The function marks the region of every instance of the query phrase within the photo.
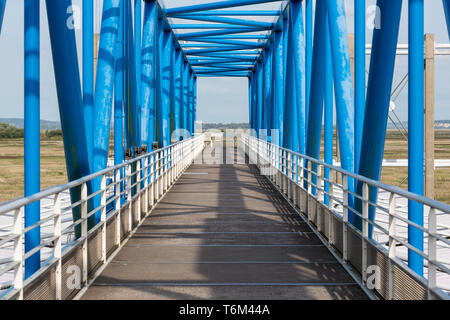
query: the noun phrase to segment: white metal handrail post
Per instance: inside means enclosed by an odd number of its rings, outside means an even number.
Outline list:
[[[136,202],[137,210],[137,220],[139,223],[142,219],[142,211],[141,204],[142,200],[141,187],[141,176],[142,178],[141,171],[141,160],[137,160],[136,163],[136,171],[135,178],[136,182],[136,186],[137,204]]]
[[[436,236],[437,228],[437,221],[436,212],[435,208],[430,207],[428,217],[428,233],[429,231],[428,240],[428,299],[432,299],[433,297],[431,293],[432,290],[436,289],[437,285],[437,268],[436,264],[437,256],[437,248],[436,250],[437,242]]]
[[[55,279],[55,286],[56,300],[62,300],[62,216],[61,201],[61,197],[60,193],[56,193],[54,199],[54,204],[53,208],[54,216],[54,236],[55,240],[54,245],[54,258],[58,261],[56,262]]]
[[[106,249],[106,207],[107,198],[106,191],[107,187],[106,182],[106,175],[102,175],[101,178],[101,220],[100,218],[101,224],[101,253],[102,263],[106,263],[107,258]]]
[[[388,265],[389,271],[389,298],[390,300],[394,299],[394,265],[393,261],[396,257],[396,248],[397,244],[396,237],[396,227],[397,223],[396,214],[396,197],[394,193],[391,193],[389,200],[389,246],[388,250],[389,258],[389,267]]]
[[[348,186],[348,179],[347,175],[343,175],[343,228],[343,261],[344,263],[348,263],[348,231],[347,227],[348,223],[348,197],[349,193]]]
[[[132,183],[132,166],[131,164],[127,164],[126,168],[127,192],[127,201],[129,206],[128,209],[128,232],[129,234],[132,230],[133,220],[132,222],[133,212],[133,206]]]
[[[362,274],[362,283],[366,285],[367,283],[367,279],[368,257],[368,250],[369,230],[369,189],[367,184],[363,182],[362,216]]]
[[[87,199],[88,195],[87,184],[83,183],[81,187],[81,228],[82,250],[82,282],[84,286],[88,284],[88,217],[87,219],[88,211],[88,206]]]
[[[115,209],[117,217],[116,224],[116,243],[114,243],[118,246],[120,245],[121,235],[121,182],[121,170],[123,169],[116,169],[115,172],[115,185],[116,189],[115,204]]]
[[[317,166],[317,171],[316,175],[317,179],[317,189],[316,187],[317,199],[320,201],[317,201],[316,211],[317,221],[317,227],[318,231],[323,233],[322,222],[322,215],[320,212],[321,204],[320,200],[324,194],[322,191],[322,166],[318,165],[320,166]]]
[[[14,240],[14,247],[13,260],[15,264],[14,271],[14,283],[13,281],[14,288],[18,293],[18,299],[21,300],[23,299],[24,268],[24,208],[22,207],[14,210],[14,215],[13,232],[15,237]]]

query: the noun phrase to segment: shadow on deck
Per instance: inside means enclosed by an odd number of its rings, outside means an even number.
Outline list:
[[[272,186],[264,176],[259,175],[258,169],[246,160],[246,164],[193,164],[178,181],[84,295],[82,299],[283,299],[322,299],[343,300],[368,299],[364,293],[315,235]],[[220,157],[226,155],[224,148]],[[233,148],[234,157],[238,151]]]

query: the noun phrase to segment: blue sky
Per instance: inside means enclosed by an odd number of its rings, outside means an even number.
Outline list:
[[[8,0],[5,15],[0,41],[0,118],[11,117],[23,117],[23,1],[13,0]],[[248,84],[247,79],[232,78],[200,78],[198,84],[198,119],[207,122],[248,122]],[[45,1],[41,1],[41,118],[48,120],[59,120],[55,85],[45,9]],[[450,71],[450,56],[438,56],[436,60],[436,120],[450,119],[450,84],[448,80],[448,71]],[[425,0],[425,32],[434,34],[438,43],[449,43],[441,0]],[[407,86],[396,102],[397,106],[396,110],[402,120],[407,120]],[[407,56],[398,57],[397,61],[394,85],[407,73]],[[399,43],[407,43],[407,1],[404,1]],[[168,7],[190,4],[212,2],[211,0],[164,0],[164,4]],[[350,32],[353,28],[352,0],[346,0],[348,14],[347,18]],[[278,8],[280,3],[268,3],[260,6],[264,8]],[[81,30],[77,30],[77,39],[81,50]],[[81,0],[73,0],[74,5],[81,5]],[[374,4],[376,0],[367,0],[368,5]],[[367,30],[368,44],[372,35]],[[81,54],[79,58],[81,64]]]

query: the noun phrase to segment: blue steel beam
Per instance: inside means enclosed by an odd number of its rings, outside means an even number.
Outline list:
[[[360,162],[358,173],[371,179],[376,180],[380,179],[385,141],[394,70],[402,4],[402,0],[378,0],[377,5],[383,13],[380,18],[383,28],[377,29],[376,27],[373,32],[372,50],[368,83],[366,104]],[[370,198],[372,202],[376,202],[378,190],[375,188],[370,188]],[[355,217],[354,224],[360,231],[362,226],[360,217]],[[370,207],[369,216],[371,220],[375,220],[375,211],[373,207]],[[362,206],[361,201],[356,201],[356,210],[362,213]],[[357,193],[362,196],[362,183],[358,183]],[[371,235],[372,226],[368,227]]]
[[[306,0],[305,7],[305,35],[306,55],[305,59],[306,69],[306,102],[305,115],[305,119],[309,119],[308,118],[310,95],[311,82],[312,66],[313,44],[313,0]]]
[[[333,81],[332,58],[329,28],[328,18],[325,33],[325,81],[324,100],[325,98],[324,107],[324,162],[330,165],[333,165],[333,109],[334,105],[333,100]],[[326,205],[329,205],[330,200],[328,195],[330,190],[330,182],[325,181],[324,187],[326,192],[324,200]],[[324,175],[326,180],[330,180],[330,168],[325,167]]]
[[[342,167],[350,172],[354,172],[354,112],[353,89],[353,82],[350,61],[347,27],[345,23],[343,23],[345,15],[345,9],[344,0],[337,0],[335,1],[327,1],[327,8],[333,60],[334,83],[335,89],[337,118],[339,137],[339,142],[341,154]],[[349,181],[350,186],[353,183]]]
[[[273,76],[274,80],[273,87],[273,112],[272,119],[273,121],[272,128],[279,131],[276,137],[272,137],[272,142],[282,146],[283,119],[284,109],[284,94],[283,90],[284,86],[284,57],[283,36],[282,31],[275,31],[274,35],[273,50]]]
[[[170,108],[171,100],[170,93],[171,71],[171,62],[172,38],[170,32],[161,30],[163,37],[163,46],[161,51],[160,49],[161,77],[161,104],[158,108],[157,117],[159,124],[158,126],[159,130],[158,140],[160,148],[170,145]]]
[[[263,46],[263,43],[258,42],[244,41],[225,39],[197,39],[196,42],[206,43],[213,44],[220,44],[231,45],[246,46],[250,46],[259,48]],[[195,44],[190,44],[193,45],[197,45]]]
[[[234,53],[232,55],[224,53],[217,53],[201,54],[197,54],[198,57],[194,58],[192,57],[189,59],[190,61],[195,60],[201,58],[201,59],[220,58],[230,58],[243,61],[256,61],[257,57],[255,55],[253,56],[246,54],[248,55],[242,55],[242,52],[238,55]]]
[[[188,114],[188,88],[189,90],[188,82],[189,84],[188,77],[188,72],[189,68],[188,63],[186,60],[183,64],[183,103],[181,121],[181,127],[185,130],[187,130]]]
[[[236,34],[231,34],[229,35],[224,35],[210,36],[206,36],[201,38],[202,40],[219,39],[241,39],[250,40],[263,40],[269,38],[269,35],[263,34],[244,35]],[[196,41],[198,40],[194,40],[192,41]]]
[[[94,13],[93,0],[83,0],[83,78],[83,110],[89,159],[90,167],[93,167],[93,134],[94,126],[93,119],[94,97],[94,36],[93,38],[94,30],[94,19],[93,15]]]
[[[224,35],[231,35],[241,33],[257,32],[266,31],[270,30],[270,28],[247,28],[249,29],[243,28],[233,28],[235,29],[216,30],[197,32],[189,33],[185,33],[177,35],[178,40],[189,40],[197,38],[201,38],[213,36]]]
[[[256,55],[260,54],[260,51],[241,51],[244,50],[254,49],[251,47],[234,47],[231,46],[227,47],[215,48],[205,49],[201,49],[185,50],[184,53],[188,56],[194,56],[202,54],[217,53],[229,52],[233,51],[237,51],[236,54],[252,54]],[[230,58],[233,53],[229,53],[228,55]]]
[[[172,24],[171,27],[173,29],[237,29],[248,30],[250,27],[232,25],[230,24],[220,24],[216,23],[218,24]]]
[[[136,59],[134,39],[132,7],[130,1],[125,1],[125,26],[126,36],[125,40],[127,52],[126,57],[127,64],[126,65],[126,97],[127,95],[126,104],[126,122],[127,144],[127,148],[138,147],[141,145],[140,128],[140,108],[137,93],[141,90],[138,90],[137,77]]]
[[[124,121],[124,103],[125,73],[125,44],[124,40],[125,36],[124,19],[125,7],[123,1],[120,6],[120,14],[118,34],[115,57],[116,57],[115,71],[114,102],[114,164],[118,165],[122,163],[124,159],[124,143],[123,139]],[[121,174],[123,177],[123,173],[121,170]]]
[[[158,19],[156,1],[154,0],[145,2],[144,11],[143,38],[142,47],[142,102],[143,106],[142,123],[142,137],[143,143],[148,146],[148,150],[152,150],[153,143],[155,139],[155,116],[156,94],[156,45],[157,25]]]
[[[206,16],[200,16],[193,14],[195,15],[181,15],[183,16],[174,15],[173,18],[177,18],[187,20],[192,20],[209,22],[220,23],[224,23],[232,25],[261,28],[272,28],[276,25],[274,23],[250,20],[231,18],[214,16],[210,17]]]
[[[409,75],[408,98],[409,105],[408,110],[408,190],[413,193],[423,196],[424,192],[424,67],[423,63],[424,55],[424,0],[409,0],[409,59],[408,67]],[[408,219],[419,226],[424,226],[423,205],[412,200],[408,200]],[[424,246],[424,236],[421,230],[409,225],[408,228],[408,242],[414,247],[423,252]],[[423,259],[419,254],[408,248],[408,264],[411,269],[422,277],[424,264]]]
[[[263,99],[263,66],[262,62],[258,62],[256,69],[257,79],[256,106],[256,116],[255,121],[256,121],[254,130],[255,128],[257,136],[258,137],[260,137],[260,130],[262,129],[262,125]]]
[[[115,58],[115,48],[118,32],[120,13],[120,0],[105,0],[103,6],[103,14],[100,38],[99,52],[95,86],[94,109],[94,147],[93,151],[94,155],[93,172],[96,172],[106,168],[109,143],[111,107],[113,96],[113,86]]]
[[[196,12],[195,15],[202,16],[277,16],[283,13],[279,10],[209,10],[211,11],[206,11]],[[181,17],[184,14],[180,14]]]
[[[325,67],[327,30],[327,17],[326,4],[323,0],[317,3],[315,20],[314,41],[312,63],[312,73],[314,76],[311,80],[311,87],[308,117],[306,153],[308,156],[319,159],[320,155],[320,151],[322,134],[322,127],[324,104],[325,74]],[[316,184],[317,177],[314,174],[313,179],[313,184]],[[314,172],[317,172],[317,165],[313,165]]]
[[[24,129],[25,133],[24,142],[24,186],[25,196],[30,196],[40,191],[40,0],[25,0],[24,7],[24,122]],[[33,225],[40,220],[40,202],[37,201],[25,207],[25,228]],[[40,245],[40,227],[37,227],[25,234],[25,253]],[[40,268],[40,250],[25,260],[25,278],[28,278]]]
[[[270,46],[265,49],[263,60],[264,58],[264,101],[263,120],[264,124],[263,128],[267,130],[267,139],[271,139],[272,119],[272,93],[273,89],[272,82],[273,75],[272,74],[272,52]]]
[[[196,5],[179,7],[174,8],[166,9],[166,14],[169,16],[200,11],[205,11],[210,10],[231,8],[234,7],[250,5],[254,4],[274,2],[278,2],[280,0],[230,0],[226,1],[223,1],[204,4],[200,4]]]
[[[53,61],[55,76],[59,110],[62,130],[67,172],[69,181],[73,181],[89,175],[91,172],[87,147],[86,132],[84,123],[82,93],[78,61],[74,28],[67,28],[67,9],[71,4],[71,0],[63,0],[57,1],[47,0],[46,5]],[[71,189],[70,193],[72,203],[77,203],[81,198],[81,187]],[[79,205],[72,210],[74,222],[81,218]],[[75,230],[77,238],[81,234],[79,226]],[[90,225],[91,227],[95,219],[90,219]],[[88,191],[92,190],[91,185],[88,183]]]
[[[141,95],[142,87],[141,61],[142,51],[142,0],[135,0],[134,3],[134,55],[135,53],[134,61],[136,87],[135,93],[135,97],[137,105],[138,110],[137,129],[140,131],[138,132],[139,146],[145,143],[142,139],[142,130],[141,123],[143,108],[141,101],[142,97]],[[133,27],[130,28],[133,29]]]
[[[355,51],[354,82],[355,88],[354,92],[355,104],[355,121],[354,128],[355,128],[354,137],[355,148],[354,167],[356,172],[359,167],[359,162],[361,150],[362,137],[364,121],[365,105],[366,77],[366,49],[365,51],[366,39],[365,35],[366,29],[366,23],[365,19],[366,9],[366,0],[354,0],[355,16]]]

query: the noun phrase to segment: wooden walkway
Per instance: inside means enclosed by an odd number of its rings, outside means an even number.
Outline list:
[[[218,165],[197,164],[191,166],[173,187],[148,218],[106,268],[84,295],[83,299],[297,299],[366,299],[365,294],[311,231],[263,176],[259,175],[255,166],[246,164]]]

